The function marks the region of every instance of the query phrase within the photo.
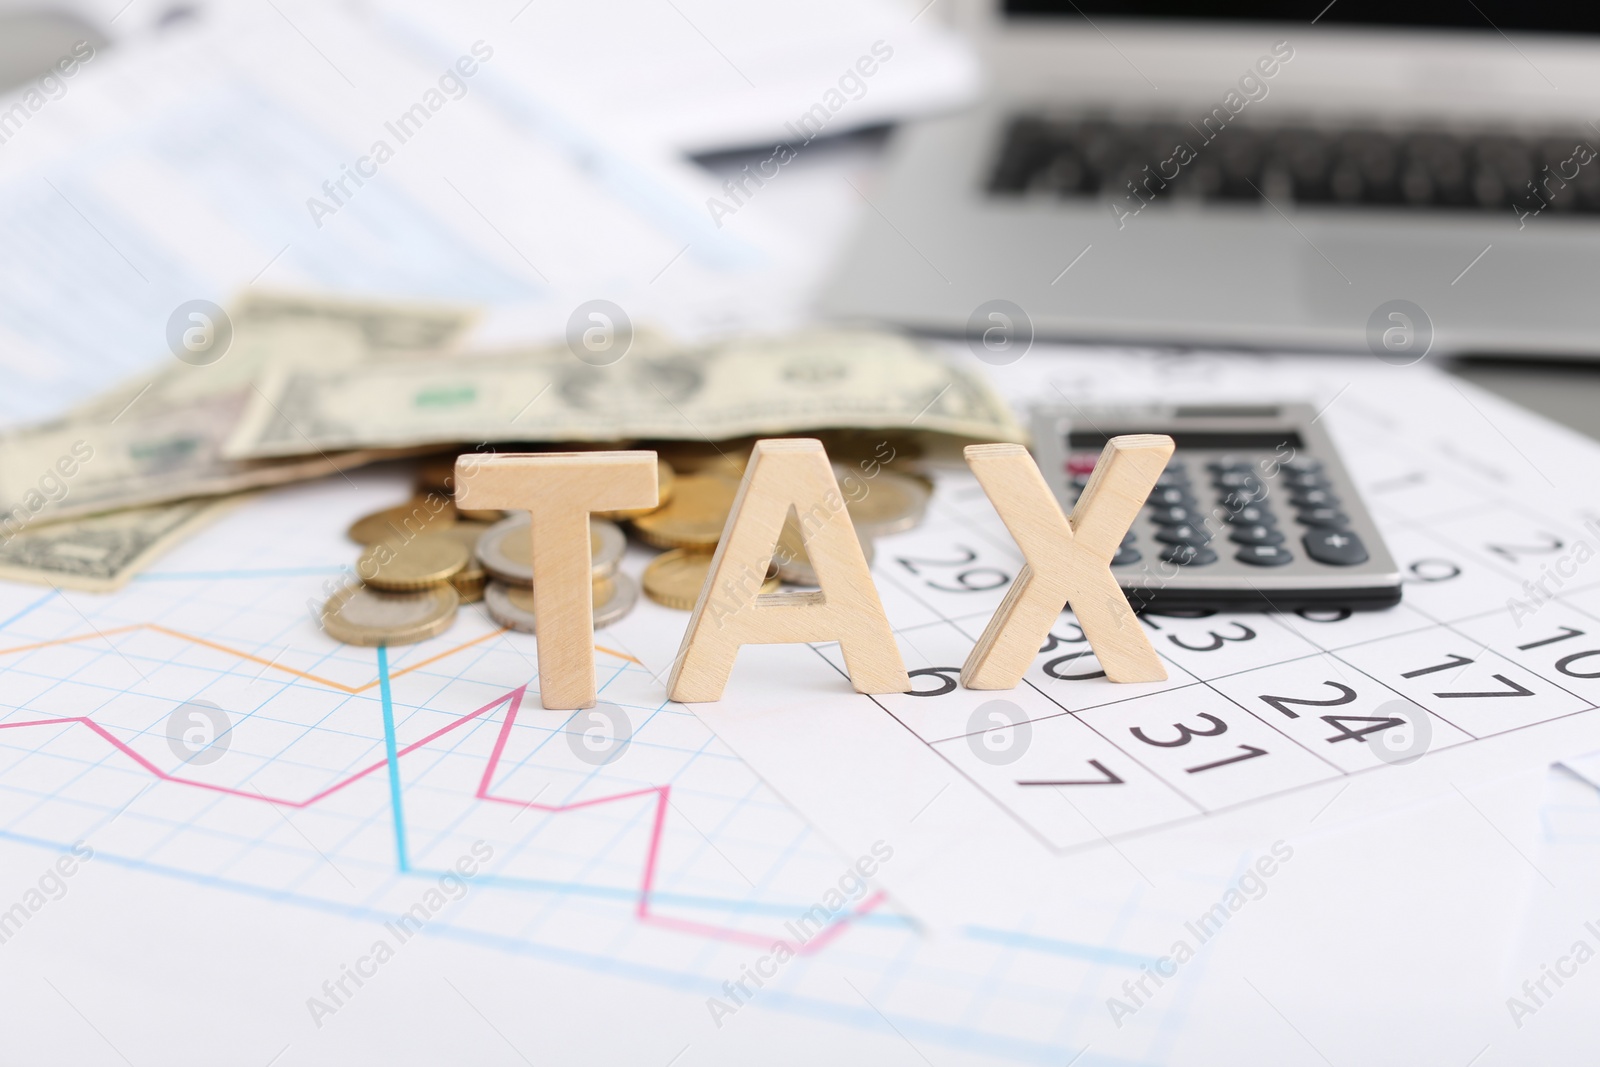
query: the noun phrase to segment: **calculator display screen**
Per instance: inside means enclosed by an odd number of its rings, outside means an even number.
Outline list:
[[[1173,438],[1178,449],[1229,449],[1271,451],[1284,444],[1298,451],[1303,447],[1299,434],[1289,428],[1274,431],[1254,430],[1186,430],[1179,428],[1165,428],[1160,431]],[[1068,436],[1068,447],[1074,450],[1102,448],[1114,434],[1088,429],[1071,431]],[[1117,433],[1134,432],[1119,427]]]

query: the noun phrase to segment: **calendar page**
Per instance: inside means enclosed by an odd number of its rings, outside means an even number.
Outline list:
[[[1596,735],[1600,677],[1600,497],[1590,478],[1600,447],[1424,365],[1399,368],[1364,359],[1077,351],[1035,352],[1019,366],[992,369],[998,385],[1019,404],[1229,400],[1310,401],[1329,428],[1405,577],[1403,603],[1386,611],[1146,615],[1140,621],[1167,670],[1165,682],[1117,684],[1107,681],[1070,610],[1062,613],[1017,689],[997,692],[960,688],[959,670],[1023,560],[974,478],[957,466],[941,472],[928,518],[919,528],[879,543],[872,572],[915,688],[909,693],[869,697],[848,692],[838,645],[746,647],[722,702],[695,706],[696,713],[820,828],[842,841],[885,832],[904,843],[899,888],[934,911],[988,897],[994,882],[1048,886],[1084,849],[1117,849],[1126,838],[1221,822],[1252,841],[1288,812],[1297,820],[1352,788],[1340,804],[1379,808],[1573,751]]]

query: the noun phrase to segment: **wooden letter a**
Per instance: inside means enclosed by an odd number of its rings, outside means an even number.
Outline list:
[[[959,680],[971,689],[1008,689],[1017,686],[1064,606],[1069,604],[1107,677],[1114,682],[1164,681],[1166,673],[1108,566],[1175,447],[1171,438],[1159,435],[1127,435],[1108,441],[1069,520],[1064,516],[1030,454],[1019,444],[968,445],[963,455],[1027,560],[964,664]]]
[[[667,684],[670,698],[684,703],[719,700],[741,644],[839,641],[853,687],[863,693],[905,692],[912,688],[823,446],[813,439],[758,440]],[[820,591],[759,594],[790,506],[797,510],[806,551],[818,577]]]

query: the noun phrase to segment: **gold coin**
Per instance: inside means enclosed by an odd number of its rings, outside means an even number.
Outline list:
[[[462,571],[451,577],[450,584],[458,594],[462,603],[476,603],[483,600],[487,581],[487,574],[479,568],[471,572]]]
[[[909,476],[881,469],[874,477],[868,479],[861,475],[840,480],[848,512],[857,530],[872,539],[911,530],[921,522],[925,514],[930,495],[923,483]]]
[[[476,545],[485,530],[490,528],[488,524],[473,522],[458,522],[453,526],[438,532],[440,536],[446,536],[460,542],[469,552],[469,560],[462,570],[451,576],[450,583],[460,595],[462,603],[475,603],[482,600],[488,576],[476,556]]]
[[[683,475],[676,479],[673,499],[664,506],[632,521],[633,528],[643,540],[658,547],[696,549],[707,551],[714,549],[720,538],[739,487],[738,481],[716,475]]]
[[[672,467],[663,460],[658,459],[658,501],[654,507],[593,513],[594,517],[615,521],[633,519],[653,512],[670,501],[674,491],[675,473]]]
[[[456,617],[460,599],[453,587],[443,585],[412,593],[387,593],[364,586],[352,586],[333,595],[324,606],[321,617],[324,630],[333,638],[344,643],[365,646],[394,645],[418,642],[437,635],[448,629]]]
[[[349,527],[346,535],[358,544],[372,545],[381,541],[402,539],[449,527],[457,521],[457,513],[453,505],[441,496],[418,496],[407,503],[364,516]]]
[[[704,552],[676,549],[661,554],[647,566],[642,579],[644,593],[657,603],[676,610],[693,610],[710,569],[712,555]],[[759,589],[759,593],[769,593],[778,590],[780,582],[769,572]]]
[[[679,476],[695,474],[714,474],[737,480],[743,477],[753,446],[755,438],[746,438],[735,441],[713,442],[676,441],[663,443],[657,447],[658,456],[668,462]]]
[[[380,542],[367,548],[358,561],[357,570],[362,580],[375,588],[387,591],[415,590],[448,582],[452,576],[464,569],[471,555],[462,542],[446,534],[422,534],[407,541]]]
[[[475,551],[478,541],[485,532],[491,528],[491,523],[473,521],[459,521],[448,528],[437,531],[440,535],[447,536],[458,541],[470,551]]]

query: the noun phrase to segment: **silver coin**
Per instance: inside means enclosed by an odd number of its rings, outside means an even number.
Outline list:
[[[788,584],[809,587],[818,587],[820,583],[817,575],[807,556],[800,554],[786,562],[778,564],[776,577]],[[866,531],[857,529],[857,534],[866,562],[870,566],[874,560],[875,552],[874,540]]]
[[[479,563],[492,578],[506,584],[532,588],[531,518],[524,512],[497,522],[484,531],[478,540],[476,552]],[[592,566],[593,578],[608,577],[614,573],[626,549],[626,539],[617,524],[593,518],[590,522]]]
[[[873,477],[836,466],[835,471],[853,524],[859,531],[872,538],[891,536],[914,528],[923,521],[930,495],[926,486],[918,480],[892,471],[880,469]]]
[[[536,620],[531,605],[531,595],[522,588],[492,580],[485,589],[484,603],[490,615],[498,624],[523,633],[536,633]],[[611,592],[605,602],[593,605],[593,626],[597,629],[603,628],[625,617],[637,604],[639,588],[636,582],[626,574],[616,573],[606,580]]]
[[[535,633],[535,620],[533,612],[511,600],[509,595],[516,587],[497,580],[491,580],[485,588],[484,601],[485,606],[492,619],[500,625],[519,632],[528,633]]]
[[[612,595],[604,605],[595,605],[593,623],[595,628],[600,629],[615,623],[630,613],[637,604],[640,590],[638,584],[626,574],[618,572],[611,575],[609,580],[612,584]]]
[[[593,577],[609,577],[615,575],[627,546],[626,538],[620,527],[614,523],[603,519],[590,519]]]

